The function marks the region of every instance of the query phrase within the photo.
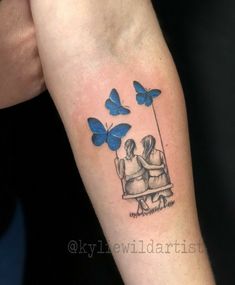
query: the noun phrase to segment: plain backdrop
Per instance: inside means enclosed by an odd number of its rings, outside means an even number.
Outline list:
[[[0,193],[1,235],[13,217],[15,201],[20,201],[24,213],[26,241],[27,245],[24,284],[40,285],[61,283],[65,284],[108,285],[123,284],[110,254],[95,254],[92,259],[83,254],[71,255],[66,248],[70,240],[81,240],[87,243],[96,243],[101,239],[105,245],[105,240],[100,227],[81,182],[63,126],[55,108],[48,94],[44,94],[33,100],[0,112],[0,164],[1,168]],[[188,1],[160,0],[154,3],[167,42],[176,63],[184,90],[188,113],[197,203],[201,227],[218,285],[234,285],[235,275],[234,267],[235,253],[235,131],[235,81],[234,77],[235,63],[235,2],[231,0],[216,0]]]

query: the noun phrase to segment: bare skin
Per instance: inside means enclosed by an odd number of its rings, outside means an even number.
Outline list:
[[[145,244],[151,240],[162,243],[186,240],[193,243],[203,243],[199,227],[195,203],[186,115],[182,89],[175,67],[162,35],[150,1],[134,0],[111,1],[107,0],[63,0],[59,1],[47,0],[31,0],[32,10],[36,28],[39,50],[47,85],[64,123],[80,173],[108,241],[125,284],[130,285],[161,284],[176,285],[181,284],[202,285],[215,285],[205,248],[202,252],[198,250],[192,254],[180,254],[175,251],[168,254],[136,253],[117,251],[115,245],[126,244],[131,241],[141,239]],[[136,103],[132,84],[133,80],[140,80],[149,88],[159,87],[164,95],[153,105],[160,123],[171,180],[174,184],[174,198],[176,202],[172,208],[153,215],[133,220],[127,215],[132,204],[121,199],[122,191],[121,184],[114,165],[115,154],[109,150],[107,144],[97,147],[91,141],[91,132],[87,123],[88,117],[96,117],[101,121],[116,124],[127,121],[132,127],[129,134],[137,143],[137,150],[140,154],[140,140],[146,135],[155,134],[156,128],[153,113],[148,109],[143,110]],[[122,95],[122,99],[131,109],[132,113],[123,119],[119,117],[112,118],[103,106],[112,88],[117,88]],[[119,156],[123,157],[121,148]]]
[[[205,249],[186,255],[174,252],[170,254],[132,253],[124,253],[116,251],[114,245],[140,239],[147,244],[152,238],[156,242],[170,242],[186,240],[193,243],[203,243],[198,223],[194,194],[187,126],[187,121],[182,91],[175,67],[163,38],[150,2],[138,0],[113,1],[107,0],[63,0],[59,1],[45,0],[32,0],[31,4],[37,33],[37,40],[43,68],[43,73],[37,50],[34,26],[27,0],[2,0],[0,4],[0,64],[5,67],[0,70],[0,107],[4,108],[31,98],[37,95],[45,89],[43,74],[47,85],[66,128],[80,173],[109,243],[125,284],[129,285],[162,284],[176,285],[180,284],[205,285],[215,285]],[[164,139],[169,168],[174,187],[176,204],[173,208],[158,215],[145,217],[145,220],[130,220],[128,213],[130,205],[121,199],[121,191],[120,182],[115,170],[113,154],[104,147],[96,149],[90,141],[91,133],[87,126],[87,117],[97,115],[103,122],[111,119],[103,111],[103,104],[111,88],[118,87],[123,99],[133,104],[135,99],[130,99],[133,92],[129,83],[139,78],[149,87],[160,87],[165,95],[154,107],[158,114]],[[131,134],[136,141],[140,142],[144,132],[155,133],[155,124],[151,113],[144,113],[144,125],[137,107],[132,104],[133,115],[130,120],[134,130]],[[117,123],[117,119],[112,120]]]
[[[45,90],[45,85],[40,61],[38,53],[35,35],[35,31],[29,4],[28,0],[2,0],[0,3],[0,81],[0,108],[8,107],[35,97]]]

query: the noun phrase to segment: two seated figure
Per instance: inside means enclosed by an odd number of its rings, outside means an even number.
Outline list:
[[[123,185],[124,197],[127,196],[132,197],[138,202],[137,214],[140,215],[151,210],[147,203],[147,199],[150,195],[153,204],[157,202],[160,208],[162,203],[165,208],[167,204],[167,198],[173,195],[171,188],[164,189],[164,186],[170,185],[170,181],[166,164],[164,153],[156,148],[156,139],[151,135],[147,135],[141,141],[143,147],[143,151],[142,155],[135,154],[136,144],[133,139],[129,139],[125,142],[124,146],[126,154],[123,159],[115,158],[115,164],[118,175],[121,180]],[[157,191],[148,191],[150,190],[155,190]],[[151,192],[151,194],[146,193]]]

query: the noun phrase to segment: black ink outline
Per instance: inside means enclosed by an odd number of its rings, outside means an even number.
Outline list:
[[[154,145],[151,151],[158,151],[158,157],[157,161],[160,161],[160,165],[148,163],[141,155],[136,155],[134,152],[136,145],[134,140],[130,139],[126,141],[125,144],[126,146],[127,141],[134,141],[133,158],[140,160],[142,164],[142,168],[135,173],[131,175],[121,174],[120,165],[120,161],[124,161],[124,158],[120,159],[117,152],[121,145],[116,149],[111,149],[110,144],[108,148],[112,151],[115,151],[116,156],[114,161],[117,174],[121,180],[121,184],[123,193],[122,198],[126,200],[131,199],[135,199],[138,204],[137,213],[130,213],[130,217],[136,218],[140,216],[145,216],[150,215],[163,209],[174,205],[175,201],[169,201],[166,199],[174,195],[171,189],[173,186],[170,179],[169,170],[165,153],[165,150],[159,124],[154,106],[154,101],[158,96],[152,98],[152,102],[150,105],[142,104],[141,105],[149,107],[152,105],[152,110],[154,117],[158,134],[159,134],[160,142],[162,151],[155,148],[156,139],[150,135],[146,136],[145,138],[149,137],[154,139]],[[127,193],[127,184],[136,181],[140,181],[140,184],[137,183],[136,189],[139,188],[144,187],[144,190],[138,193]],[[104,134],[100,133],[100,135],[108,135],[112,126],[108,127],[106,122],[106,131],[104,127]],[[154,206],[150,209],[146,202],[149,196],[151,198]],[[156,177],[157,172],[153,173],[156,175],[150,175],[150,170],[159,170],[162,169]],[[99,131],[95,132],[89,124],[90,129],[93,133],[93,135],[99,135]],[[155,178],[160,178],[161,175],[160,184],[155,187],[154,183],[160,182]],[[146,89],[139,83],[147,93],[152,89]],[[153,178],[153,183],[154,184],[150,185],[150,178]],[[122,143],[122,139],[129,130],[124,135],[119,137]],[[107,99],[105,102],[105,107],[110,111],[106,106],[106,102],[111,99]],[[159,206],[156,206],[155,202],[159,202]],[[94,118],[96,120],[102,125],[102,124],[99,120]],[[93,140],[94,145],[98,146],[102,145],[95,144]],[[107,138],[102,144],[105,142],[107,143]],[[155,89],[160,91],[160,95],[162,90]],[[121,123],[124,125],[128,125],[129,124]],[[127,150],[126,155],[125,159],[127,159]],[[110,115],[115,116],[111,112]],[[165,182],[161,185],[162,181],[161,180]],[[169,191],[164,194],[164,191]],[[125,178],[129,176],[128,180]],[[93,118],[89,118],[88,121]],[[130,129],[132,126],[129,125]],[[163,204],[163,207],[160,205]],[[127,113],[130,114],[131,112]]]

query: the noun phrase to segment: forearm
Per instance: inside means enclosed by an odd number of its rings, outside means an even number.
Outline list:
[[[118,253],[113,246],[115,243],[124,244],[141,240],[146,244],[152,240],[156,243],[197,243],[201,241],[195,205],[188,136],[186,116],[182,91],[175,68],[162,36],[150,3],[146,1],[56,1],[36,0],[31,2],[36,25],[39,47],[47,84],[65,125],[80,173],[110,245],[121,273],[126,284],[214,284],[205,251],[185,254],[174,251],[169,254],[145,253]],[[87,119],[94,116],[105,125],[125,123],[132,126],[122,141],[121,147],[117,151],[120,157],[125,155],[123,144],[129,138],[134,139],[137,145],[136,153],[141,154],[141,139],[148,134],[156,137],[158,147],[165,150],[171,181],[174,185],[174,195],[172,199],[176,202],[172,207],[133,219],[128,215],[136,206],[136,201],[122,200],[122,186],[116,172],[114,162],[116,152],[111,150],[107,139],[98,148],[91,140],[92,132],[89,128]],[[137,104],[133,83],[134,79],[140,81],[145,87],[161,89],[162,93],[154,102],[154,108]],[[127,115],[111,116],[104,105],[112,88],[117,88],[124,105],[129,106],[131,113]],[[161,147],[160,133],[163,143]],[[46,24],[42,16],[46,18]]]

